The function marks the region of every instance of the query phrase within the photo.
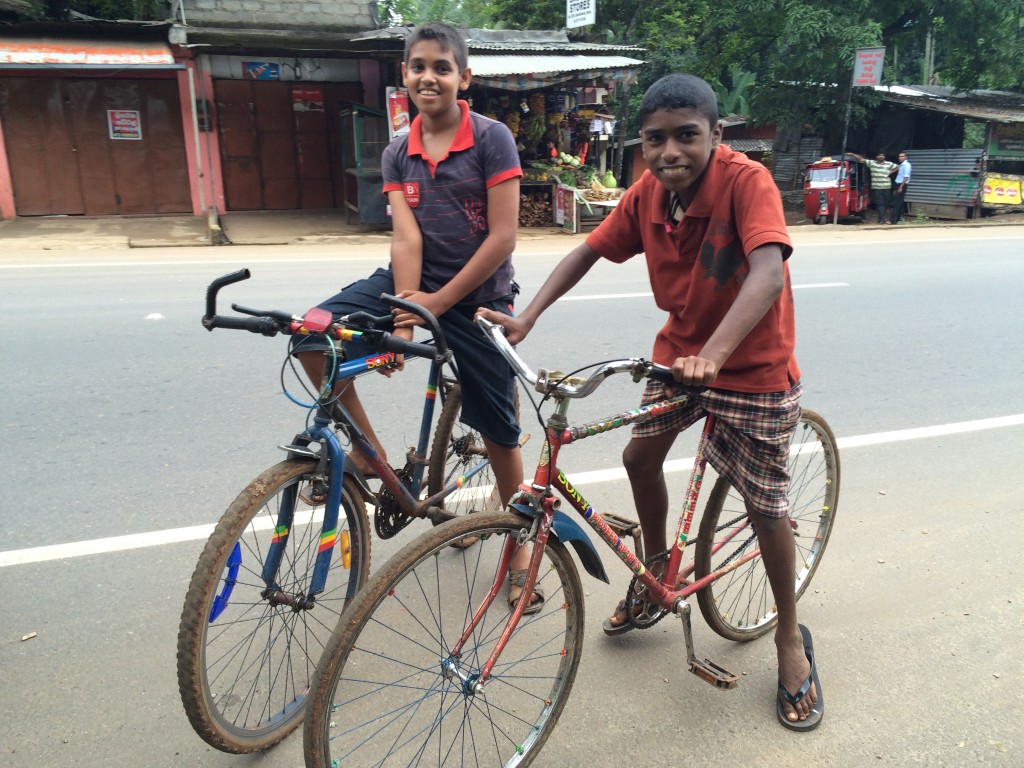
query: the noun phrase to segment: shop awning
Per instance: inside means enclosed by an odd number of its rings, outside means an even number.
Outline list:
[[[182,69],[184,65],[176,62],[168,46],[164,43],[149,41],[138,42],[89,40],[62,40],[39,38],[0,38],[0,68],[108,69],[113,68],[153,69]]]
[[[636,69],[645,63],[640,60],[618,55],[493,55],[470,53],[469,64],[475,84],[509,90],[527,90],[543,88],[575,80],[620,80],[635,76]]]

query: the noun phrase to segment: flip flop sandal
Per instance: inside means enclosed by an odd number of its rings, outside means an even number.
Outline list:
[[[510,609],[514,609],[518,601],[521,597],[527,574],[527,569],[515,569],[509,571],[509,605]],[[535,583],[533,590],[534,599],[524,608],[523,613],[524,616],[536,614],[542,609],[545,601],[545,596],[543,590],[538,583]],[[513,597],[511,589],[516,586],[520,592]]]
[[[627,618],[620,624],[611,624],[611,616],[604,620],[602,627],[606,635],[613,636],[619,635],[630,631],[636,628]],[[626,599],[622,599],[618,603],[615,610],[614,615],[625,612],[628,608]]]
[[[824,698],[816,667],[816,663],[810,631],[803,625],[798,626],[803,637],[805,654],[811,666],[809,674],[798,691],[794,694],[789,692],[780,680],[778,685],[777,708],[777,715],[781,724],[787,728],[796,731],[811,731],[819,725],[824,715]],[[805,720],[792,721],[787,718],[783,703],[783,699],[794,707],[808,695],[812,684],[813,684],[817,693],[818,700],[814,708]]]

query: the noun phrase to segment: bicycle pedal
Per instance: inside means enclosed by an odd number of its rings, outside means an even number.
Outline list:
[[[738,677],[708,659],[698,660],[694,658],[689,660],[689,668],[691,672],[703,680],[722,690],[734,689],[738,683]]]
[[[640,532],[640,523],[617,515],[613,513],[606,514],[602,514],[602,518],[613,531],[621,537],[629,536],[635,538]]]

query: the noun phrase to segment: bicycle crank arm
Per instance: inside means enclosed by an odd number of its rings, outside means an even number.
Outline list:
[[[708,659],[700,660],[695,657],[690,618],[690,607],[688,603],[684,603],[681,611],[677,611],[683,625],[689,670],[701,679],[721,690],[735,689],[738,683],[738,677]]]

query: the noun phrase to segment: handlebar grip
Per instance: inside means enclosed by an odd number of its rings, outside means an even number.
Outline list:
[[[207,288],[206,301],[206,313],[202,323],[211,331],[214,326],[207,325],[207,319],[212,321],[216,314],[216,297],[220,289],[228,285],[248,279],[252,275],[246,267],[235,272],[224,275],[213,280]]]
[[[692,396],[699,394],[707,388],[703,385],[684,385],[675,380],[670,367],[651,362],[648,377],[656,381],[672,386],[680,394],[686,394]]]
[[[270,317],[229,317],[215,316],[203,319],[203,324],[209,331],[218,328],[243,330],[268,336],[275,336],[280,330],[278,322]]]
[[[438,346],[404,340],[387,333],[380,341],[379,346],[384,350],[406,355],[435,359],[439,361],[444,360],[444,355]]]

